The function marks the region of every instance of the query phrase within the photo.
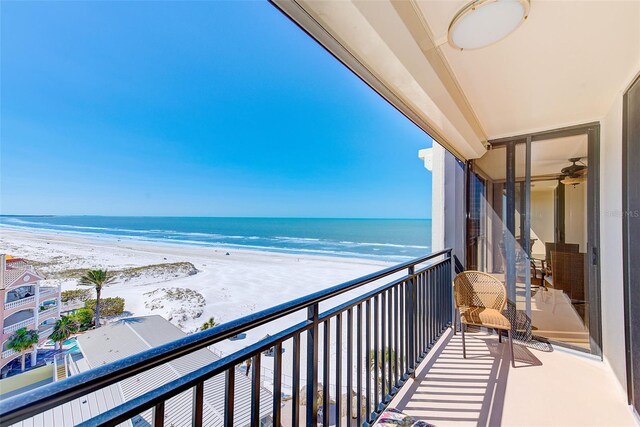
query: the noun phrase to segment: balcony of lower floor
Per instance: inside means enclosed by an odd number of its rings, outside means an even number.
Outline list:
[[[23,309],[17,312],[13,313],[6,317],[3,321],[3,334],[10,334],[18,330],[18,329],[32,325],[35,323],[35,309],[30,308],[26,309]]]
[[[25,285],[10,290],[5,294],[4,309],[6,311],[13,310],[19,307],[35,304],[36,296],[35,297],[36,289],[36,285]]]
[[[48,339],[52,332],[56,322],[57,318],[55,317],[50,317],[39,323],[37,330],[40,343]]]
[[[38,317],[40,321],[44,320],[44,319],[53,317],[58,315],[60,308],[56,299],[49,299],[45,301],[42,301],[39,306]]]
[[[49,300],[56,300],[59,295],[59,291],[58,287],[48,287],[42,286],[38,288],[34,285],[25,285],[7,291],[5,298],[4,307],[5,312],[15,310],[19,308],[35,304],[36,300],[42,301]]]
[[[12,349],[6,349],[1,352],[1,359],[7,359],[12,357],[19,353]]]
[[[40,300],[43,300],[44,297],[50,297],[57,296],[60,292],[58,287],[54,286],[42,286],[39,288],[39,292]]]

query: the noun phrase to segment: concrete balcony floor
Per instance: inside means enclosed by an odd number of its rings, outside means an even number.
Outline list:
[[[471,331],[466,334],[467,359],[462,358],[462,343],[460,334],[455,335],[449,330],[418,368],[415,380],[409,380],[389,405],[407,414],[439,426],[637,426],[637,421],[626,403],[626,396],[609,367],[601,361],[556,348],[549,353],[515,344],[516,368],[511,368],[506,338],[500,345],[496,335]]]

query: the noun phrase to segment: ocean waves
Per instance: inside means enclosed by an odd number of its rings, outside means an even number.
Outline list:
[[[330,256],[365,258],[393,261],[404,261],[430,252],[430,220],[351,220],[234,218],[148,217],[103,217],[77,216],[21,217],[1,216],[0,225],[10,227],[124,239],[130,239],[215,247]]]

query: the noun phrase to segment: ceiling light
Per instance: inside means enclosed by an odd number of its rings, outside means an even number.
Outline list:
[[[502,39],[514,31],[529,16],[530,0],[475,0],[468,4],[457,13],[449,25],[448,37],[449,43],[454,47],[460,49],[475,49],[485,47]]]

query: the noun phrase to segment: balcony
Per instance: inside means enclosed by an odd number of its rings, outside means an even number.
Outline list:
[[[42,319],[53,315],[57,315],[58,311],[58,306],[56,305],[47,305],[49,306],[41,307],[39,313],[39,318]]]
[[[40,296],[41,298],[45,296],[47,296],[58,293],[58,288],[49,286],[46,287],[42,286],[44,287],[40,287]]]
[[[8,334],[14,332],[19,329],[30,325],[35,323],[35,319],[34,314],[32,309],[28,309],[19,311],[10,315],[4,319],[4,324],[3,333]]]
[[[54,330],[53,325],[49,324],[47,325],[42,325],[38,328],[38,332],[39,340],[41,341],[49,337],[53,331]]]
[[[10,290],[7,292],[4,307],[5,310],[10,310],[15,308],[35,303],[35,297],[36,287],[32,285],[23,285]]]
[[[5,303],[4,307],[5,311],[6,311],[19,307],[28,305],[36,303],[35,302],[35,296],[29,296],[27,297],[13,300],[9,302]]]
[[[61,413],[72,413],[88,425],[116,425],[131,419],[155,425],[186,425],[185,414],[192,425],[206,425],[215,421],[204,417],[219,416],[219,422],[230,426],[244,410],[254,426],[260,424],[266,408],[274,425],[335,425],[339,413],[339,425],[372,425],[387,407],[395,407],[407,414],[440,425],[479,424],[483,425],[568,424],[593,425],[601,424],[635,425],[621,392],[604,363],[565,351],[541,352],[519,342],[515,346],[516,369],[508,364],[508,346],[497,342],[496,336],[485,331],[469,331],[467,338],[468,357],[463,360],[460,337],[451,330],[453,257],[447,250],[387,269],[209,329],[68,377],[62,380],[0,402],[1,425],[9,425],[37,416],[46,420]],[[108,406],[77,412],[78,402],[89,401],[101,393],[112,393],[117,384],[139,380],[146,375],[159,376],[167,363],[274,321],[279,323],[273,333],[231,354],[218,354],[214,363],[204,363],[156,388],[140,383],[136,395],[113,400]],[[248,390],[236,385],[237,370],[251,359]],[[202,403],[216,393],[216,416]]]
[[[518,342],[514,345],[516,368],[511,368],[508,346],[498,342],[496,335],[480,331],[466,334],[467,359],[463,359],[461,336],[448,331],[417,370],[415,380],[410,380],[392,401],[391,406],[414,418],[426,420],[440,427],[465,425],[482,426],[520,426],[524,425],[539,426],[551,425],[562,426],[578,425],[585,426],[636,426],[635,422],[626,402],[626,397],[607,366],[602,362],[573,352],[556,348],[551,351],[541,351]]]
[[[5,359],[10,357],[16,354],[17,352],[14,350],[10,349],[8,350],[2,351],[1,356],[2,359]]]
[[[21,328],[26,327],[36,322],[34,317],[30,317],[22,321],[12,324],[8,326],[4,327],[3,332],[6,334],[12,333]]]

